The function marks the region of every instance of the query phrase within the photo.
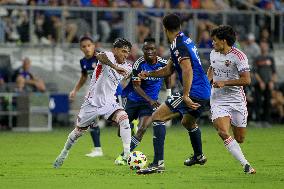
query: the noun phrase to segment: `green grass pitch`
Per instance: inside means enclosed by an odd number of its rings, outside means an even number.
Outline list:
[[[116,135],[116,128],[106,128],[101,131],[103,149],[105,156],[97,158],[89,158],[84,156],[92,147],[91,139],[88,133],[80,139],[78,143],[72,148],[71,152],[60,170],[52,168],[52,163],[64,145],[67,135],[73,128],[63,129],[55,129],[54,131],[46,133],[30,133],[0,132],[0,188],[28,188],[26,189],[36,188],[40,189],[45,188],[59,189],[68,188],[117,188],[173,188],[177,189],[184,188],[198,189],[196,188],[209,189],[240,188],[244,189],[249,188],[261,189],[265,188],[278,189],[284,188],[284,125],[279,125],[272,128],[249,128],[245,143],[241,145],[246,157],[257,170],[257,175],[248,175],[244,174],[242,168],[239,164],[225,149],[215,130],[210,126],[202,127],[203,148],[208,160],[207,164],[203,166],[198,165],[191,167],[187,167],[183,165],[184,159],[193,152],[186,131],[180,126],[175,126],[167,129],[165,149],[166,172],[161,174],[144,175],[137,175],[126,166],[114,166],[114,160],[121,151],[122,147],[120,139]],[[141,144],[137,149],[141,151],[147,155],[149,161],[153,160],[152,133],[152,128],[149,128]]]

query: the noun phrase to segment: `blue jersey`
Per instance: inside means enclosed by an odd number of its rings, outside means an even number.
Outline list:
[[[94,69],[93,64],[97,64],[98,60],[97,61],[96,56],[94,56],[88,59],[86,58],[85,57],[80,60],[81,71],[83,74],[87,74],[91,79]]]
[[[175,69],[177,71],[180,82],[183,84],[182,77],[182,71],[179,63],[183,60],[186,59],[190,59],[191,64],[193,71],[193,79],[190,91],[189,96],[194,97],[200,99],[209,99],[210,97],[210,93],[211,87],[208,79],[207,76],[204,71],[201,64],[201,61],[198,55],[197,49],[193,41],[188,37],[183,34],[185,33],[180,32],[172,43],[171,46],[170,50]]]
[[[168,61],[160,57],[157,57],[157,63],[153,64],[147,63],[144,57],[140,57],[133,65],[132,77],[130,82],[137,80],[140,81],[140,79],[137,75],[142,71],[151,71],[158,70],[166,66],[166,62]],[[141,86],[140,86],[143,90],[150,98],[154,100],[158,100],[158,96],[163,83],[164,78],[147,77],[146,79],[142,80],[141,81]],[[144,98],[139,95],[133,88],[129,87],[128,89],[128,93],[127,97],[132,101],[139,102],[146,102]]]

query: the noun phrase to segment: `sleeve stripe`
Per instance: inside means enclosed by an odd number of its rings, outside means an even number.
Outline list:
[[[190,57],[183,57],[179,59],[178,60],[179,65],[182,60],[190,59]]]
[[[133,69],[138,69],[138,68],[140,64],[140,63],[144,61],[144,57],[143,56],[139,58],[133,65]]]

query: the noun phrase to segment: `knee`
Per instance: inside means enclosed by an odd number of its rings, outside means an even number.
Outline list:
[[[127,113],[124,111],[120,111],[116,114],[115,121],[115,122],[119,124],[120,127],[125,127],[125,128],[129,127],[130,128],[129,120],[128,117]]]
[[[224,140],[230,137],[230,134],[224,130],[220,129],[216,130],[218,131],[218,135]]]
[[[197,127],[197,124],[196,123],[186,119],[182,119],[181,122],[182,125],[187,129],[191,129]]]
[[[245,137],[243,136],[236,136],[235,139],[238,143],[243,143],[245,139]]]

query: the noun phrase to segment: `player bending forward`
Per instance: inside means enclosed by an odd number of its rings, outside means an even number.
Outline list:
[[[211,35],[213,42],[214,50],[211,51],[210,58],[210,66],[207,74],[210,81],[213,79],[213,87],[211,93],[211,99],[210,99],[212,118],[213,124],[224,143],[225,146],[232,155],[242,164],[245,173],[253,174],[257,172],[252,168],[244,156],[239,144],[244,142],[247,122],[247,111],[245,94],[242,87],[251,83],[248,61],[246,55],[238,49],[232,46],[234,45],[236,38],[235,33],[231,26],[220,26],[212,30]],[[234,136],[234,139],[229,132],[231,125]]]
[[[107,52],[101,53],[96,56],[99,62],[98,63],[93,74],[85,100],[80,109],[77,120],[77,124],[74,130],[69,134],[63,149],[54,162],[54,168],[57,168],[61,167],[69,152],[69,151],[74,144],[84,133],[98,116],[104,116],[104,118],[114,121],[119,125],[121,138],[123,143],[124,155],[128,156],[130,152],[131,132],[128,116],[124,110],[116,101],[115,93],[118,85],[122,79],[130,74],[132,70],[132,66],[126,62],[126,59],[129,55],[132,46],[130,42],[122,38],[118,38],[113,44],[113,48],[112,52]]]

